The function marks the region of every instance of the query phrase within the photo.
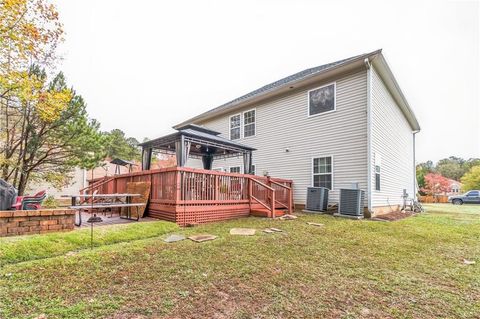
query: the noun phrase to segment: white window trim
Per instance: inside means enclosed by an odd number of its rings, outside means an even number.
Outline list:
[[[383,172],[382,163],[382,156],[379,152],[375,152],[374,154],[373,173],[373,192],[382,192],[382,176]],[[376,180],[377,170],[377,165],[380,169],[380,172],[378,173],[380,176],[380,189],[377,190]]]
[[[311,159],[311,186],[314,187],[314,175],[324,175],[331,174],[332,176],[332,186],[330,190],[330,191],[334,190],[334,156],[332,155],[319,155],[317,156],[313,156]],[[318,173],[314,174],[314,159],[320,158],[324,158],[326,157],[330,157],[331,159],[331,173]]]
[[[239,138],[234,140],[238,140],[242,139],[242,121],[243,123],[242,116],[243,116],[242,113],[236,113],[238,114],[234,114],[229,117],[228,128],[229,126],[229,140],[232,140],[231,135],[232,128],[231,125],[231,119],[236,116],[240,116],[240,123],[239,127],[240,131]]]
[[[314,117],[331,113],[336,111],[337,94],[336,89],[336,82],[332,82],[319,87],[317,87],[307,91],[307,106],[308,118]],[[333,110],[328,111],[315,114],[311,115],[310,112],[310,92],[313,91],[332,85],[333,83],[334,87],[334,106]]]
[[[382,190],[382,166],[380,165],[374,165],[374,191],[377,192],[381,192]],[[377,189],[377,187],[376,178],[377,174],[379,175],[379,189]],[[379,168],[379,172],[377,173],[377,166]]]
[[[246,139],[255,137],[257,132],[256,126],[257,112],[256,108],[251,108],[253,109],[246,110],[242,112],[241,121],[241,127],[242,127],[241,131],[241,135],[243,139]],[[246,113],[251,111],[255,111],[255,121],[253,122],[254,126],[255,134],[250,136],[245,137],[244,134],[245,129],[244,116],[245,112]]]
[[[239,170],[238,174],[242,174],[242,165],[237,165],[233,166],[229,166],[228,171],[228,173],[232,173],[231,170],[231,168],[235,168],[238,167],[239,169]],[[238,173],[233,173],[236,174]]]
[[[233,140],[231,138],[231,129],[232,131],[231,124],[231,118],[236,116],[240,116],[240,137],[235,140],[247,139],[251,138],[256,137],[257,133],[257,128],[256,124],[257,116],[257,110],[256,108],[252,108],[247,110],[246,110],[239,113],[233,114],[229,116],[228,124],[229,136],[229,140]],[[255,134],[250,136],[245,137],[244,132],[245,125],[244,120],[244,114],[251,111],[255,111],[255,121],[253,122],[255,131]]]

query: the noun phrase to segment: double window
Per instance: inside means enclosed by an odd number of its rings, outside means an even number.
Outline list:
[[[313,89],[308,92],[308,98],[309,116],[317,115],[323,113],[334,111],[336,108],[336,83],[332,83],[318,88]]]
[[[240,139],[242,136],[242,131],[243,133],[243,137],[248,137],[255,136],[256,132],[256,109],[251,109],[253,110],[246,111],[240,114],[232,115],[230,118],[230,139],[233,140]],[[243,126],[243,130],[242,129]]]
[[[230,173],[240,173],[241,171],[241,167],[239,166],[233,166],[235,167],[230,167],[229,169]]]
[[[332,188],[333,182],[332,157],[331,156],[327,157],[321,157],[313,159],[313,187],[323,187],[327,188],[331,190]]]

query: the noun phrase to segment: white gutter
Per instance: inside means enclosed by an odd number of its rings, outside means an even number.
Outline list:
[[[372,98],[371,96],[372,88],[371,90],[372,83],[371,64],[368,58],[365,58],[364,62],[367,70],[367,164],[368,170],[367,175],[368,173],[367,184],[367,207],[370,214],[372,213],[372,150],[371,135],[372,137],[371,123],[372,125],[371,102]]]

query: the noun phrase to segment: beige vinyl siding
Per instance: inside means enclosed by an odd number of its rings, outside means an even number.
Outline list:
[[[372,159],[372,174],[371,178],[372,182],[372,207],[376,207],[400,204],[403,203],[402,195],[405,188],[411,198],[413,195],[413,142],[412,129],[379,75],[372,66],[372,123],[371,127]],[[381,187],[380,191],[375,191],[375,154],[381,154]]]
[[[307,187],[312,186],[312,157],[333,156],[333,188],[330,198],[331,204],[339,201],[339,188],[350,187],[352,182],[358,182],[361,189],[367,190],[367,92],[366,70],[359,70],[354,73],[337,78],[332,78],[301,89],[294,89],[288,94],[245,108],[242,112],[256,108],[256,136],[242,138],[235,141],[258,149],[253,154],[253,162],[256,166],[256,175],[263,175],[266,171],[271,176],[292,179],[294,183],[294,201],[298,204],[305,204]],[[308,117],[308,90],[333,82],[336,82],[336,111]],[[217,131],[224,137],[229,137],[229,116],[240,113],[235,111],[210,120],[195,123]],[[231,166],[243,166],[242,157],[230,159],[214,161],[213,167],[222,167],[226,169]],[[187,166],[201,167],[201,161],[189,160]]]

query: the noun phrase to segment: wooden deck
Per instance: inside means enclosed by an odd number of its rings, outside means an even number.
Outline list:
[[[274,217],[279,210],[291,212],[293,208],[292,187],[292,181],[289,180],[242,174],[219,172],[208,170],[179,167],[168,168],[118,175],[93,181],[92,185],[86,188],[85,193],[98,190],[98,194],[124,193],[128,182],[151,182],[151,188],[147,216],[175,222],[180,225],[196,224],[249,216],[252,211],[259,212],[267,217]]]

